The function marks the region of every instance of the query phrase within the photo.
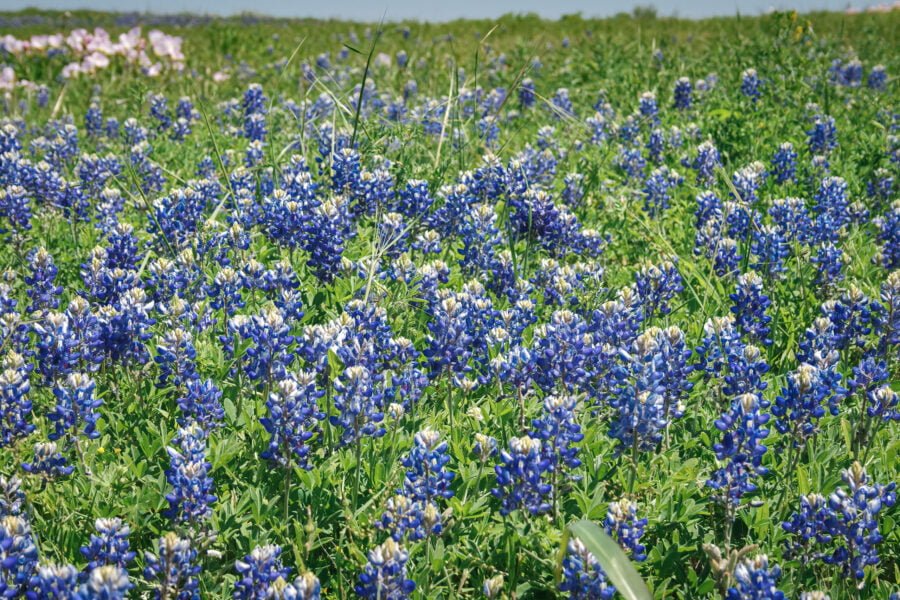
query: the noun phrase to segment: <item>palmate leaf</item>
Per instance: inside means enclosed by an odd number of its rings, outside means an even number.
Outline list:
[[[643,580],[634,567],[628,557],[617,543],[599,526],[588,520],[579,520],[569,525],[564,532],[557,562],[556,579],[558,584],[561,575],[562,561],[565,555],[569,537],[576,536],[596,558],[602,567],[608,578],[622,596],[628,600],[652,600],[652,595]]]

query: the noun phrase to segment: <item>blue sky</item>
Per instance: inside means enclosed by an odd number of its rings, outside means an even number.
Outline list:
[[[217,14],[231,14],[249,11],[276,16],[339,18],[369,21],[378,20],[385,13],[387,20],[414,19],[440,21],[458,18],[492,18],[508,12],[534,12],[551,19],[564,14],[580,12],[585,16],[607,16],[623,11],[629,11],[636,5],[654,4],[661,15],[677,15],[692,18],[735,14],[739,9],[742,14],[757,14],[772,8],[784,9],[795,8],[802,11],[823,9],[842,10],[848,6],[848,0],[657,0],[650,2],[643,0],[628,0],[617,2],[606,0],[447,0],[441,2],[421,0],[203,0],[188,2],[180,0],[0,0],[0,9],[16,9],[28,6],[59,9],[90,8],[100,10],[132,10],[157,13],[186,12]],[[852,0],[852,5],[860,8],[877,3],[870,0]]]

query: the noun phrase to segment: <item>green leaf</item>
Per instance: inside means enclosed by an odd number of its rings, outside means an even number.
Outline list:
[[[797,474],[798,488],[801,494],[805,495],[809,494],[810,490],[810,486],[809,479],[802,465],[797,467]]]
[[[627,556],[615,541],[599,526],[589,520],[580,520],[569,525],[562,539],[557,569],[557,578],[559,573],[570,534],[578,538],[595,557],[619,593],[627,600],[652,600],[652,596],[649,590]]]
[[[847,451],[850,451],[852,447],[852,440],[853,436],[852,434],[850,422],[846,418],[842,418],[840,423],[842,432],[846,446]]]

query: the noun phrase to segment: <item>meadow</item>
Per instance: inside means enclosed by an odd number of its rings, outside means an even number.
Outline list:
[[[642,11],[603,20],[507,16],[495,21],[380,23],[25,11],[0,17],[0,597],[69,599],[549,598],[878,600],[900,598],[900,531],[895,487],[900,476],[900,129],[898,94],[900,12],[790,14],[686,21]]]

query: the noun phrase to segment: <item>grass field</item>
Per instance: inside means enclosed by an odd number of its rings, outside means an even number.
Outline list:
[[[657,18],[646,10],[605,20],[519,18],[427,24],[21,12],[0,17],[0,596],[36,598],[546,598],[896,599],[900,593],[900,517],[895,488],[900,475],[900,214],[899,11],[851,15],[786,13],[696,21]]]

